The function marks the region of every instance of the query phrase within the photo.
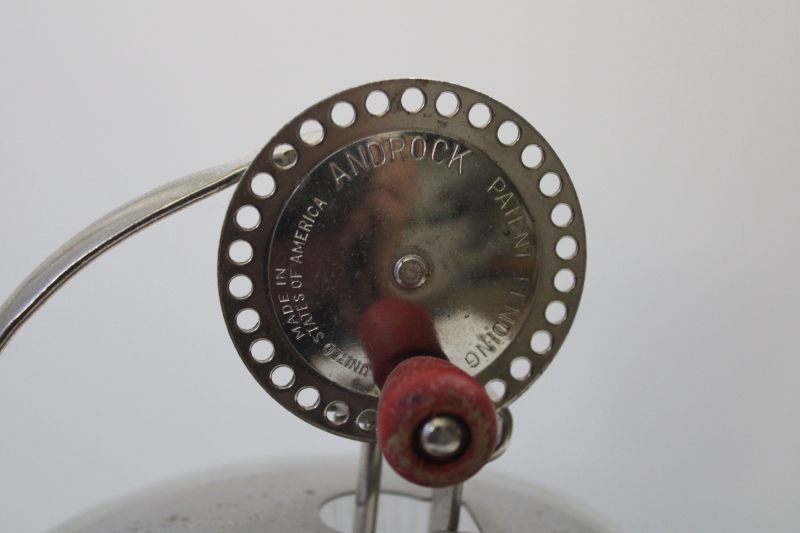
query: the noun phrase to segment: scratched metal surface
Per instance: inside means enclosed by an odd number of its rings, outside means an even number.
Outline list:
[[[449,80],[494,96],[531,122],[559,152],[579,192],[591,253],[579,315],[556,359],[535,386],[511,405],[516,423],[513,443],[492,468],[568,493],[600,510],[629,532],[722,531],[796,531],[800,520],[800,426],[794,422],[800,409],[800,327],[799,237],[800,99],[800,5],[796,2],[747,3],[712,0],[665,2],[403,2],[380,7],[368,2],[195,2],[156,2],[4,2],[0,24],[0,299],[4,299],[46,257],[83,228],[114,208],[171,180],[258,149],[301,110],[341,89],[380,79],[419,75]],[[92,505],[175,475],[258,458],[314,457],[358,453],[355,443],[320,431],[277,406],[243,367],[223,323],[215,281],[219,233],[230,189],[156,224],[105,254],[61,289],[16,335],[0,359],[0,532],[39,533]]]
[[[545,139],[522,117],[490,97],[458,85],[430,80],[389,80],[346,90],[309,108],[280,130],[256,157],[234,193],[222,230],[218,263],[220,298],[229,332],[243,361],[267,392],[293,413],[324,430],[359,440],[374,440],[374,426],[362,422],[376,410],[378,393],[358,337],[358,317],[378,298],[397,298],[414,302],[428,310],[447,358],[487,386],[498,408],[506,407],[528,389],[552,361],[573,323],[581,296],[586,264],[586,240],[580,206],[566,169]],[[427,274],[420,286],[405,287],[394,273],[404,258],[415,256]],[[325,136],[310,143],[301,135],[305,124],[321,125]],[[373,115],[366,101],[381,92],[389,108]],[[455,94],[459,103],[454,112],[443,112],[438,99],[443,94]],[[338,125],[333,112],[340,105],[351,105],[355,117]],[[275,349],[268,361],[253,355],[253,346],[268,341]],[[253,288],[241,297],[231,292],[231,282],[247,278]],[[265,196],[254,185],[267,174],[275,181],[274,191]],[[569,270],[575,282],[564,287],[556,283],[557,273]],[[477,122],[472,113],[483,105],[491,111],[487,121]],[[423,96],[420,108],[402,102],[415,91]],[[576,253],[562,254],[560,244],[574,238]],[[238,257],[231,251],[242,245],[250,247],[250,256]],[[571,214],[561,222],[553,216],[557,205]],[[523,154],[540,149],[541,159],[532,162]],[[303,404],[300,393],[318,395],[315,402]],[[532,347],[533,336],[549,339],[545,346]],[[550,191],[545,185],[556,174],[559,185]],[[503,137],[502,130],[516,126],[516,135]],[[280,372],[289,376],[282,383],[274,377]],[[551,314],[563,305],[564,315]],[[248,314],[252,317],[250,325],[241,321]],[[514,363],[524,371],[511,371]]]
[[[353,492],[354,469],[319,461],[302,464],[250,464],[163,483],[150,489],[90,510],[55,529],[50,533],[96,533],[119,532],[269,533],[305,532],[328,533],[352,531],[352,506],[340,505],[329,509],[325,504]],[[550,491],[498,475],[480,474],[465,489],[464,504],[481,533],[527,533],[531,531],[574,533],[616,533],[617,529],[592,511]],[[385,493],[405,496],[424,504],[411,506],[401,498],[384,498],[388,502],[379,508],[377,533],[416,533],[426,529],[430,490],[406,482],[391,472],[387,472],[383,484]],[[462,531],[476,531],[465,527]]]

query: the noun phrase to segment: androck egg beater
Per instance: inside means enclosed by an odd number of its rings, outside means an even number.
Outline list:
[[[146,494],[84,516],[58,530],[65,533],[112,531],[375,531],[379,510],[388,517],[398,495],[429,503],[424,525],[414,524],[399,510],[381,526],[385,530],[460,531],[466,527],[486,532],[559,528],[566,531],[606,531],[605,526],[549,494],[505,480],[477,479],[463,485],[489,461],[501,455],[511,438],[512,420],[507,407],[542,374],[559,349],[573,321],[582,291],[586,257],[585,235],[579,202],[566,170],[544,138],[521,117],[494,99],[457,85],[427,80],[390,80],[353,88],[319,102],[288,123],[259,153],[174,181],[113,211],[70,240],[31,274],[0,308],[0,347],[55,290],[95,257],[133,233],[187,205],[238,182],[222,227],[218,263],[219,292],[224,318],[237,352],[256,380],[281,405],[315,427],[363,443],[358,474],[319,463],[289,470],[235,472]],[[382,456],[393,469],[382,476]]]

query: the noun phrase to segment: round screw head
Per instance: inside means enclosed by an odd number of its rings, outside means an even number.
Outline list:
[[[416,254],[407,254],[397,260],[393,269],[395,280],[400,286],[406,289],[413,289],[422,286],[427,280],[429,273],[428,266],[425,260],[420,256]]]
[[[430,419],[420,427],[418,437],[420,450],[426,459],[438,462],[448,461],[456,458],[462,453],[466,446],[468,435],[465,425],[462,421],[454,417],[446,415],[439,415]]]

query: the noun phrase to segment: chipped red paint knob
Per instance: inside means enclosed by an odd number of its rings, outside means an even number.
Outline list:
[[[497,424],[495,408],[483,387],[472,377],[448,361],[440,346],[432,320],[424,308],[414,303],[397,299],[382,299],[371,305],[360,319],[359,332],[361,341],[370,359],[375,383],[382,388],[378,406],[377,423],[378,442],[387,461],[400,475],[411,482],[430,487],[443,487],[461,483],[476,473],[490,458],[495,448],[497,436]]]
[[[497,437],[497,422],[495,408],[483,387],[473,378],[453,364],[438,358],[423,356],[416,356],[402,360],[394,369],[384,384],[378,405],[377,426],[378,442],[387,461],[399,475],[414,483],[430,487],[450,486],[466,481],[487,463],[495,449]]]

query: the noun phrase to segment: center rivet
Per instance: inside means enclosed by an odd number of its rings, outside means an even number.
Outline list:
[[[394,271],[394,277],[396,282],[402,287],[408,289],[413,289],[422,286],[427,280],[429,273],[428,266],[424,259],[420,256],[415,254],[406,254],[395,262]]]

